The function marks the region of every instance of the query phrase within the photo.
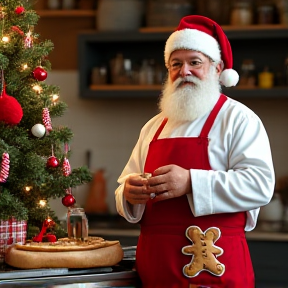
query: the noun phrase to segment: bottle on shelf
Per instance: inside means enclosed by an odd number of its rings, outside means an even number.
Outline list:
[[[239,86],[243,86],[252,88],[256,87],[256,80],[255,69],[255,65],[253,59],[244,59],[241,66],[241,72],[240,77]]]
[[[154,83],[155,75],[154,64],[154,60],[150,60],[144,59],[140,68],[139,75],[139,84],[142,85],[153,85]]]
[[[100,66],[102,67],[95,67],[92,69],[91,82],[94,85],[103,85],[107,84],[107,68],[104,66]]]
[[[258,75],[258,84],[259,88],[268,88],[268,89],[273,87],[274,85],[274,77],[273,73],[269,71],[269,67],[267,66],[265,66],[263,71]]]

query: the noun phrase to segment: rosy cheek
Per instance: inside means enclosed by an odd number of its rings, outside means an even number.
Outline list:
[[[173,82],[179,78],[180,77],[179,73],[170,73],[170,78],[172,82]]]

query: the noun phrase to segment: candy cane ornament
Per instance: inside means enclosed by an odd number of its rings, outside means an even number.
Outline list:
[[[0,183],[5,183],[9,175],[10,163],[9,154],[6,152],[5,151],[2,155],[2,159],[0,175]]]
[[[42,120],[47,132],[53,131],[52,130],[52,125],[50,115],[48,108],[43,108],[42,113]]]
[[[63,161],[62,172],[63,170],[63,175],[67,177],[68,176],[71,174],[71,167],[68,159],[65,157]]]
[[[68,176],[70,175],[72,170],[71,171],[71,167],[68,159],[67,156],[69,150],[69,146],[68,143],[65,143],[64,146],[64,151],[65,155],[62,166],[63,175],[67,177]]]

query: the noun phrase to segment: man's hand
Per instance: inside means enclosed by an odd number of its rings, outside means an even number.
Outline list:
[[[124,195],[126,199],[129,203],[133,205],[136,204],[146,204],[146,203],[150,198],[150,194],[147,190],[147,179],[146,179],[140,176],[142,175],[131,175],[125,182],[124,191]]]
[[[175,165],[169,165],[158,168],[154,171],[152,177],[147,180],[147,193],[156,193],[156,201],[166,200],[166,199],[178,197],[183,195],[192,193],[191,182],[190,171],[179,166]]]

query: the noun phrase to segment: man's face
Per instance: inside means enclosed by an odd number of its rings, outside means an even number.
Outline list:
[[[217,101],[219,97],[221,89],[219,82],[219,75],[221,71],[221,64],[215,64],[207,57],[200,52],[185,50],[177,50],[172,53],[169,62],[169,75],[166,82],[163,87],[162,96],[159,103],[160,110],[168,117],[170,121],[179,122],[192,121],[210,111]]]
[[[213,65],[210,59],[206,56],[200,52],[195,51],[191,50],[187,50],[181,49],[183,50],[177,50],[172,53],[169,60],[169,66],[168,70],[169,72],[169,76],[172,82],[178,79],[179,77],[194,76],[200,79],[200,80],[204,80],[207,76],[209,72],[210,66]],[[192,85],[194,83],[189,82],[184,82],[179,86]],[[217,74],[220,74],[220,64],[215,67]]]

